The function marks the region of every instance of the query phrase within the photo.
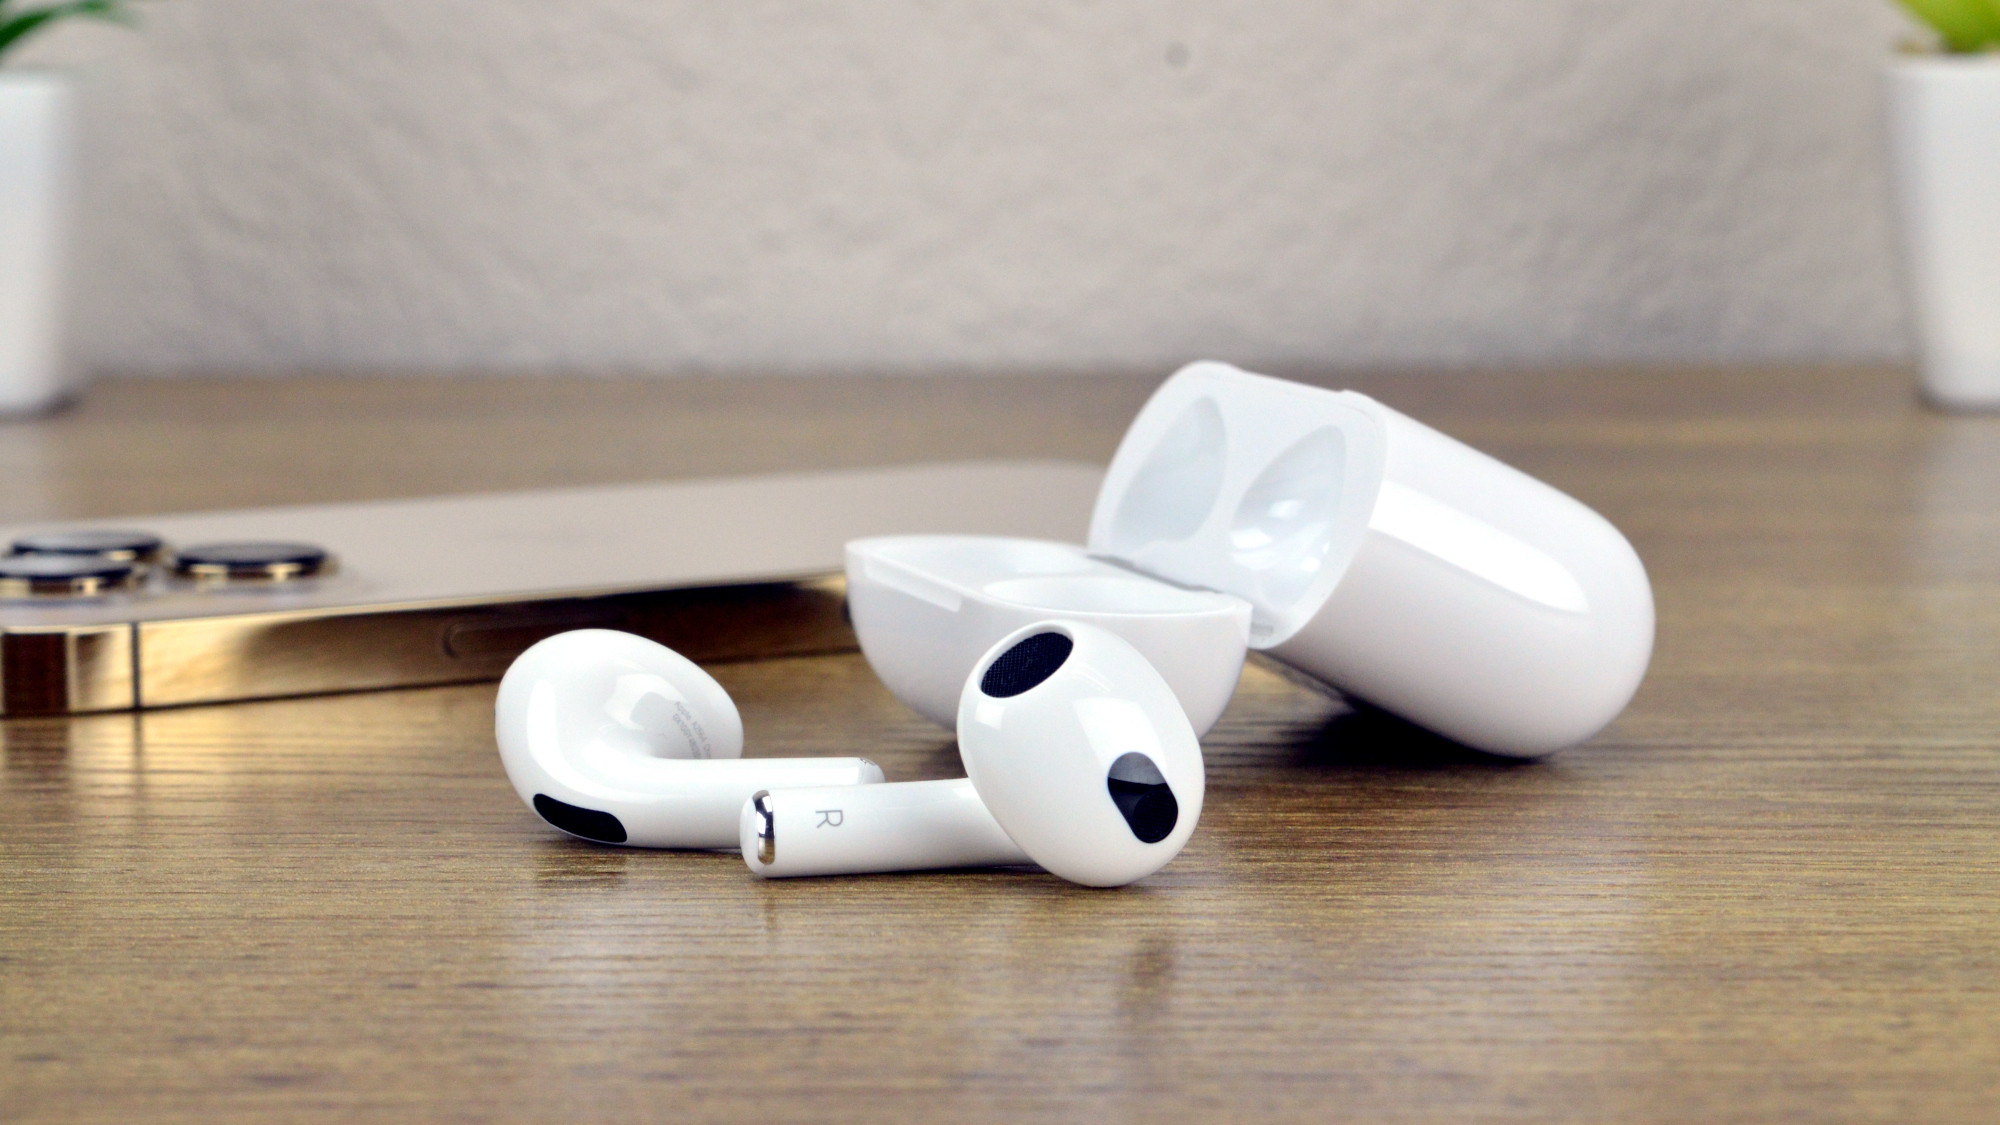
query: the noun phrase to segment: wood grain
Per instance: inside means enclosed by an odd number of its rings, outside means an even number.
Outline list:
[[[1986,1121],[2000,1098],[2000,420],[1922,413],[1896,370],[1407,374],[1347,380],[1576,493],[1629,531],[1656,580],[1661,629],[1653,671],[1628,713],[1591,745],[1527,766],[1482,758],[1306,691],[1255,664],[1208,748],[1211,792],[1202,827],[1179,862],[1135,888],[1088,892],[1039,874],[977,872],[760,884],[733,858],[586,847],[545,830],[512,796],[492,750],[490,685],[0,724],[0,1116],[26,1121],[666,1118],[694,1120]],[[1009,452],[1107,456],[1147,379],[640,383],[357,381],[106,385],[66,417],[0,428],[0,465],[38,465],[37,492],[3,514],[86,514]],[[889,699],[856,656],[719,665],[758,754],[867,752],[898,779],[953,775],[952,741]]]

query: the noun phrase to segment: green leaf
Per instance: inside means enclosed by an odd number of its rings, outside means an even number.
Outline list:
[[[1982,51],[2000,46],[2000,4],[1993,0],[1900,0],[1905,7],[1939,33],[1949,51],[1965,53]]]
[[[123,0],[73,0],[10,14],[9,0],[0,0],[0,56],[34,33],[60,21],[73,18],[85,18],[121,22],[130,19]]]

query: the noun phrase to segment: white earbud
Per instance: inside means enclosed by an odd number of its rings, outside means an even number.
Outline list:
[[[578,630],[547,638],[518,656],[503,678],[496,703],[495,732],[505,770],[521,799],[556,829],[597,842],[659,848],[727,849],[737,846],[739,811],[754,792],[793,787],[874,785],[884,780],[880,767],[862,758],[741,759],[743,736],[741,716],[723,688],[697,665],[664,646],[634,635],[606,630]]]
[[[1009,633],[976,663],[961,695],[957,727],[966,780],[892,784],[854,789],[796,789],[756,794],[741,810],[740,841],[747,865],[760,876],[780,877],[1032,863],[1073,882],[1094,886],[1120,886],[1151,874],[1176,857],[1198,822],[1204,793],[1203,763],[1197,738],[1173,690],[1132,645],[1101,627],[1050,620]]]

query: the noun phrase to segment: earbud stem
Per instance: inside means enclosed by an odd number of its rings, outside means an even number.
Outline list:
[[[884,778],[878,765],[861,758],[800,758],[796,759],[652,760],[635,763],[630,772],[639,790],[614,801],[586,802],[585,807],[599,807],[618,817],[630,838],[619,842],[641,847],[683,849],[727,849],[737,846],[736,819],[744,801],[756,791],[793,786],[876,787]],[[559,824],[565,831],[594,838]]]
[[[740,825],[743,856],[753,873],[769,878],[1033,864],[992,818],[968,779],[878,785],[775,790],[758,794],[743,805]]]

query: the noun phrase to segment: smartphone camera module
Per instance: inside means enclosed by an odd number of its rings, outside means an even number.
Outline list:
[[[44,532],[22,536],[12,542],[10,554],[17,556],[84,556],[145,566],[157,562],[164,548],[162,537],[148,532],[125,529],[82,529]]]
[[[291,582],[329,574],[333,568],[333,558],[326,550],[315,545],[295,542],[245,541],[206,544],[182,549],[176,553],[173,569],[176,575],[203,584],[269,584]]]
[[[138,569],[135,563],[84,554],[18,554],[0,557],[0,599],[12,600],[54,598],[81,598],[96,597],[130,587],[137,577]]]

